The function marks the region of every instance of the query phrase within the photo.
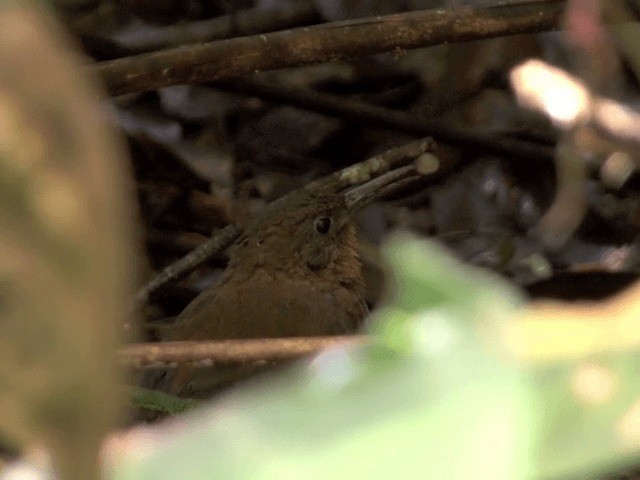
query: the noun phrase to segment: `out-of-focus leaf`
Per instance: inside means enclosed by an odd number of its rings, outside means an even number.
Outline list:
[[[640,359],[636,352],[594,355],[579,362],[559,362],[555,364],[542,366],[531,371],[531,382],[535,395],[531,400],[541,419],[535,428],[534,461],[534,478],[555,478],[559,477],[580,478],[637,464],[640,442],[640,386],[638,382],[638,366]]]
[[[357,349],[327,351],[315,359],[310,366],[293,371],[289,377],[232,394],[208,409],[185,416],[183,421],[154,431],[151,438],[139,438],[147,449],[160,439],[149,456],[120,458],[113,478],[123,479],[204,478],[388,478],[392,476],[432,478],[519,478],[527,472],[531,415],[526,399],[527,389],[517,368],[488,348],[492,342],[489,327],[502,322],[521,302],[521,296],[492,276],[474,271],[452,259],[437,245],[405,240],[395,242],[387,249],[397,272],[394,301],[376,316],[373,343]]]
[[[84,78],[70,43],[48,11],[34,1],[0,2],[0,201],[0,436],[19,448],[39,447],[47,452],[60,478],[67,480],[89,480],[98,478],[98,453],[104,437],[117,423],[121,401],[117,393],[115,350],[135,281],[133,273],[132,224],[121,148],[106,129],[95,86]]]
[[[149,410],[174,414],[181,413],[195,406],[197,402],[191,399],[185,399],[169,395],[159,391],[137,387],[131,390],[131,397],[133,406]]]
[[[235,478],[277,479],[284,478],[387,478],[514,479],[582,478],[628,466],[638,455],[640,443],[640,390],[637,353],[615,341],[618,330],[626,331],[637,316],[638,307],[593,307],[593,315],[581,314],[573,321],[571,307],[559,304],[524,305],[520,294],[492,275],[459,263],[435,243],[398,238],[387,247],[387,255],[395,273],[390,303],[376,314],[371,329],[372,341],[358,348],[327,351],[283,377],[234,392],[207,409],[193,412],[171,425],[136,433],[127,445],[132,453],[112,459],[112,478],[119,480]],[[608,311],[633,317],[629,319],[601,318],[610,332],[593,322]],[[137,445],[145,450],[144,458],[135,454]]]

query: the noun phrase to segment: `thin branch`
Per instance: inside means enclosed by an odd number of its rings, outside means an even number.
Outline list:
[[[439,140],[460,146],[480,147],[486,152],[513,156],[535,161],[550,162],[554,160],[554,148],[508,137],[447,124],[438,119],[431,119],[407,114],[401,111],[385,108],[338,96],[305,89],[281,85],[271,85],[264,82],[242,79],[232,81],[219,82],[215,85],[227,91],[253,96],[263,99],[342,118],[361,125],[387,128],[414,135],[433,135]]]
[[[347,188],[365,183],[393,169],[407,164],[426,152],[430,152],[437,156],[442,156],[441,170],[450,167],[450,159],[444,149],[431,138],[423,138],[418,140],[384,151],[366,160],[357,163],[307,184],[304,188],[308,190],[323,189],[329,189],[339,192]]]
[[[547,2],[534,2],[477,9],[465,8],[414,12],[327,24],[272,33],[212,42],[202,45],[183,47],[98,63],[87,68],[94,74],[102,78],[110,94],[118,95],[155,89],[171,85],[199,83],[232,78],[260,71],[291,67],[334,60],[351,58],[403,49],[410,49],[446,43],[462,42],[508,35],[540,32],[556,28],[564,7],[564,0],[551,0]]]
[[[290,359],[312,354],[329,347],[360,344],[364,342],[366,335],[346,335],[344,336],[302,337],[238,340],[194,341],[147,343],[132,344],[124,347],[118,352],[119,362],[123,365],[135,369],[171,367],[187,363],[203,366],[210,366],[214,364],[231,364],[261,361],[274,361]]]
[[[588,176],[588,168],[581,156],[572,133],[568,132],[564,135],[557,148],[556,173],[557,182],[555,197],[552,204],[535,227],[537,234],[542,240],[546,247],[557,252],[571,237],[582,222],[588,210],[588,204],[586,190],[586,183]]]
[[[138,291],[136,295],[136,302],[139,307],[147,303],[150,294],[162,286],[171,281],[180,277],[203,263],[217,253],[223,250],[227,247],[240,235],[241,231],[237,225],[231,224],[224,228],[214,237],[208,240],[187,255],[172,263],[166,267],[155,277]]]
[[[421,178],[414,165],[409,165],[397,168],[345,193],[344,197],[349,211],[354,212],[358,210],[362,206],[369,204],[372,199],[378,198],[391,187],[393,189],[397,188],[398,184],[405,185],[414,181],[419,178]]]

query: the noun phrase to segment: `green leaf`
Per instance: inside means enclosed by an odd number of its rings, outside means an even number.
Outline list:
[[[191,399],[185,399],[166,394],[159,391],[137,387],[131,389],[131,401],[134,407],[136,407],[148,410],[173,414],[181,413],[196,406],[199,402]]]
[[[491,273],[462,264],[436,243],[398,237],[385,250],[394,273],[389,303],[375,314],[370,327],[371,342],[356,348],[330,350],[282,375],[234,392],[209,407],[186,414],[181,424],[158,428],[142,440],[148,455],[130,455],[113,460],[114,480],[244,478],[267,480],[287,478],[324,479],[383,478],[512,479],[583,478],[627,465],[636,460],[640,438],[640,388],[637,351],[595,353],[582,358],[558,361],[517,359],[510,353],[506,331],[513,326],[526,306],[520,293]]]
[[[176,433],[173,425],[170,440],[145,459],[125,458],[114,477],[119,479],[222,478],[280,479],[285,478],[388,478],[392,476],[432,478],[470,478],[513,479],[523,475],[528,467],[528,436],[530,417],[525,388],[520,371],[486,349],[476,317],[479,311],[485,323],[492,325],[523,302],[519,295],[496,277],[474,271],[456,261],[434,244],[404,239],[393,242],[387,250],[396,270],[396,299],[376,316],[373,331],[377,337],[371,344],[350,350],[338,349],[325,352],[307,366],[297,366],[289,375],[234,393],[208,409],[185,417],[183,429]]]
[[[640,383],[638,379],[640,360],[637,352],[593,355],[578,362],[562,362],[540,365],[530,371],[530,381],[536,393],[535,401],[541,420],[537,425],[534,449],[537,478],[549,478],[561,476],[579,478],[591,474],[613,472],[617,469],[638,465],[640,440]]]

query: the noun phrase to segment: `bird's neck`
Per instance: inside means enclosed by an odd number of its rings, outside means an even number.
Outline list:
[[[275,252],[266,250],[255,255],[238,257],[232,257],[225,275],[225,279],[234,283],[240,283],[254,281],[259,278],[265,281],[290,281],[316,283],[319,288],[329,290],[342,287],[352,290],[359,294],[364,294],[364,284],[358,252],[358,243],[354,227],[350,225],[342,234],[339,245],[333,247],[332,258],[326,267],[318,270],[313,270],[308,267],[304,258],[294,259],[287,256],[282,258]]]

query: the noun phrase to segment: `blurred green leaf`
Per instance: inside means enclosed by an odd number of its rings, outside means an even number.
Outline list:
[[[197,405],[197,401],[190,399],[185,399],[166,394],[157,390],[152,390],[139,387],[135,387],[130,389],[130,394],[132,406],[148,410],[173,414],[181,413]]]
[[[541,419],[534,433],[536,439],[534,452],[536,478],[566,477],[582,478],[586,475],[613,471],[638,464],[640,440],[640,392],[639,371],[640,359],[635,352],[596,355],[579,362],[562,362],[538,366],[530,371],[530,380],[534,397],[531,399]]]
[[[582,478],[627,465],[637,457],[640,435],[640,412],[637,352],[613,352],[551,363],[548,358],[528,360],[514,358],[507,333],[527,307],[520,294],[493,274],[461,264],[436,243],[397,237],[386,249],[394,274],[389,304],[376,313],[371,329],[371,343],[356,348],[327,350],[306,366],[298,366],[289,373],[234,392],[204,410],[191,412],[180,423],[154,429],[149,436],[137,438],[150,454],[142,458],[134,454],[114,460],[114,478],[119,480],[187,478],[192,479],[373,478],[485,479]]]
[[[526,390],[520,371],[485,348],[486,332],[478,328],[478,318],[487,325],[502,321],[522,302],[520,295],[495,277],[471,269],[455,261],[436,245],[404,239],[391,244],[388,251],[397,275],[393,304],[381,310],[374,321],[375,340],[369,345],[351,350],[338,349],[325,352],[306,367],[299,367],[288,376],[233,393],[205,411],[197,411],[185,417],[183,429],[171,428],[171,440],[143,460],[125,458],[115,474],[117,479],[210,478],[388,478],[394,475],[434,478],[522,478],[528,467],[530,418]]]
[[[134,226],[124,149],[106,127],[104,109],[94,82],[84,76],[71,39],[47,9],[34,0],[0,2],[0,176],[0,379],[0,438],[21,453],[35,449],[47,453],[58,477],[67,480],[90,480],[100,478],[99,457],[104,437],[120,423],[121,401],[117,388],[120,378],[114,354],[128,310],[135,278]]]

